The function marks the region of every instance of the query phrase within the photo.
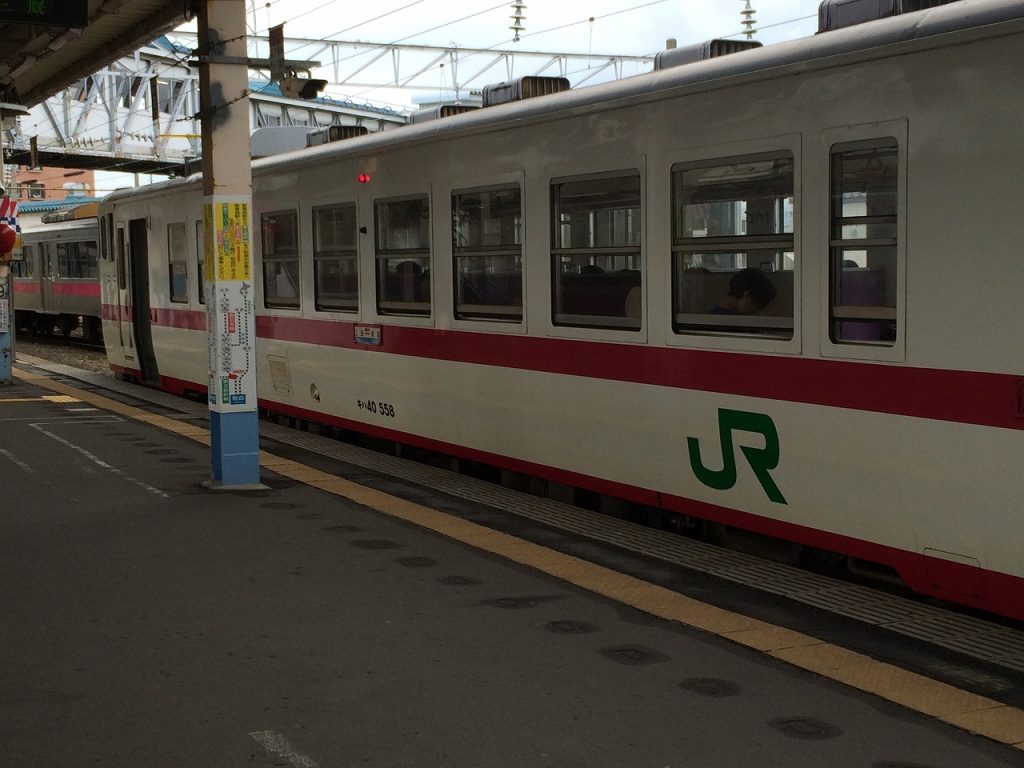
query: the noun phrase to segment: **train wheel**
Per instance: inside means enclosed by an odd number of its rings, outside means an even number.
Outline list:
[[[100,318],[96,317],[85,317],[83,320],[83,334],[86,341],[93,342],[98,342],[102,341],[102,324]]]
[[[15,328],[16,332],[28,334],[32,330],[34,323],[34,318],[33,313],[16,309],[15,314]]]
[[[68,337],[80,326],[80,320],[79,316],[75,316],[63,314],[57,319],[56,326],[63,336]]]

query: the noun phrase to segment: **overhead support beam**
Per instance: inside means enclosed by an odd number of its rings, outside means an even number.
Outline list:
[[[511,79],[518,75],[547,71],[556,67],[561,75],[569,78],[575,87],[611,70],[616,78],[627,77],[626,67],[632,66],[635,74],[653,69],[654,56],[628,56],[612,54],[558,53],[510,49],[432,46],[284,37],[283,41],[286,51],[306,53],[312,51],[317,58],[324,54],[324,68],[331,68],[331,85],[355,88],[402,88],[407,90],[438,91],[437,74],[443,60],[444,71],[452,82],[445,87],[455,91],[466,90],[500,62],[505,62],[505,74],[500,78]],[[253,36],[248,39],[256,48],[269,51],[270,45],[268,36]],[[176,31],[173,38],[185,42],[195,39],[189,33]],[[463,65],[473,74],[467,79],[459,80],[459,65]],[[383,74],[386,66],[379,62],[390,55],[390,74]]]

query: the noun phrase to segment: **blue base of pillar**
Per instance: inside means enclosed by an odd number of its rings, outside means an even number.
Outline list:
[[[6,333],[0,333],[0,385],[8,385],[13,383],[13,353],[12,334]]]
[[[259,439],[259,424],[257,411],[229,413],[210,411],[210,418],[212,487],[222,489],[243,489],[260,487]]]

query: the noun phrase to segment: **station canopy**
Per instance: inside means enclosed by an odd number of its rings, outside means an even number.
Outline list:
[[[35,106],[49,97],[192,18],[195,0],[4,0],[0,5],[0,100],[3,105]],[[10,107],[0,106],[0,111],[7,111]]]

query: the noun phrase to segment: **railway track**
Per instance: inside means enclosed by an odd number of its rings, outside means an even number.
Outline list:
[[[93,372],[102,373],[110,370],[102,342],[98,343],[86,340],[78,330],[67,337],[59,335],[41,335],[18,333],[15,339],[15,356],[28,355],[52,362],[70,366]]]

